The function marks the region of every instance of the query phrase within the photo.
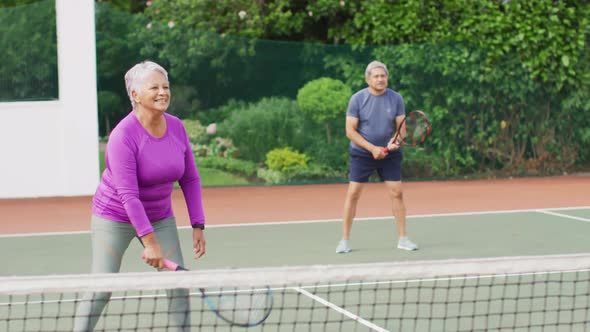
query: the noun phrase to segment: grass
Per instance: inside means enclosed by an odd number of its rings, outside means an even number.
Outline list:
[[[246,185],[250,182],[246,179],[220,170],[207,168],[199,168],[199,172],[201,179],[203,187],[214,186],[242,185]]]
[[[101,176],[103,172],[106,167],[105,163],[105,159],[104,152],[99,152],[99,160],[100,174]]]
[[[208,168],[199,167],[199,174],[201,178],[202,183],[202,187],[215,186],[243,185],[250,183],[247,179],[220,170]],[[105,167],[104,153],[101,152],[99,155],[100,167],[100,175],[104,171]],[[175,184],[175,187],[178,187],[178,184]]]

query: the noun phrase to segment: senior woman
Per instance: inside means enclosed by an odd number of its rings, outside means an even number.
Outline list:
[[[132,111],[118,123],[109,137],[105,154],[106,167],[93,199],[91,228],[92,232],[92,273],[116,273],[120,271],[123,254],[132,240],[137,237],[144,247],[142,258],[146,263],[155,268],[162,269],[165,258],[184,265],[174,214],[171,205],[171,196],[175,182],[179,183],[184,195],[193,231],[193,246],[196,260],[205,253],[205,241],[203,233],[205,221],[200,178],[185,128],[178,118],[166,113],[170,103],[171,93],[166,69],[153,62],[145,61],[132,67],[125,75],[126,88],[133,107]],[[105,306],[110,299],[111,293],[88,293],[78,305],[74,331],[89,331],[93,330]],[[169,290],[169,326],[175,326],[180,332],[190,327],[189,314],[188,290]]]

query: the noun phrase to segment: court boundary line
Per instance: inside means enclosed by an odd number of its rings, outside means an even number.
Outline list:
[[[315,301],[320,303],[357,322],[375,331],[384,332],[389,332],[389,331],[349,311],[343,308],[338,306],[333,303],[306,290],[302,288],[298,287],[293,287],[292,289],[306,296]]]
[[[554,216],[562,217],[585,222],[590,222],[590,219],[564,214],[554,212],[545,210],[538,210],[537,212]]]
[[[542,208],[503,210],[475,211],[471,212],[458,212],[431,214],[408,215],[405,219],[423,218],[425,219],[438,217],[461,216],[471,216],[491,214],[501,214],[524,213],[536,212],[543,213],[550,211],[562,211],[584,209],[590,209],[590,206],[576,206],[572,207]],[[244,227],[278,225],[301,224],[323,223],[332,222],[342,222],[341,218],[333,219],[321,219],[299,220],[289,220],[279,221],[259,222],[232,224],[208,225],[205,228]],[[0,238],[9,238],[45,236],[55,236],[72,235],[91,234],[89,229],[84,231],[52,232],[0,234]],[[368,217],[354,218],[358,221],[376,221],[394,219],[394,216],[376,216],[374,217]],[[192,226],[178,226],[178,230],[192,229]],[[579,217],[567,216],[573,218]],[[560,215],[563,217],[568,215]],[[583,220],[589,222],[590,220]]]

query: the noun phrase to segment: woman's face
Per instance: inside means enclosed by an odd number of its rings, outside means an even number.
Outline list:
[[[162,73],[156,71],[152,71],[144,78],[143,82],[139,88],[139,91],[133,91],[133,94],[137,107],[142,107],[146,109],[154,111],[165,112],[169,106],[171,94],[168,80],[166,78]]]

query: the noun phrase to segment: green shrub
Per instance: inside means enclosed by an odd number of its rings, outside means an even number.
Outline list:
[[[267,183],[272,184],[278,184],[287,182],[287,178],[284,173],[279,172],[281,171],[272,170],[264,168],[259,168],[257,171],[257,177],[263,180]]]
[[[289,147],[283,148],[270,150],[267,154],[265,163],[269,169],[282,172],[283,173],[287,173],[307,168],[307,162],[309,157],[304,154],[299,153],[295,151]]]
[[[221,170],[226,171],[232,173],[237,173],[248,177],[252,176],[256,174],[257,167],[256,163],[237,159],[215,156],[202,157],[196,156],[196,161],[198,166],[208,168]]]
[[[103,117],[99,116],[100,125],[103,126],[104,133],[107,137],[109,135],[114,125],[110,121],[109,113],[114,113],[118,110],[125,109],[123,101],[118,94],[108,90],[98,91],[97,97],[98,99],[98,109],[99,113]],[[127,100],[124,101],[127,102]]]
[[[246,103],[242,101],[237,101],[232,99],[226,104],[222,106],[216,108],[199,111],[194,113],[192,117],[198,120],[203,124],[220,123],[226,119],[231,116],[231,114],[247,107]]]
[[[172,94],[173,96],[168,112],[182,119],[189,118],[199,109],[201,104],[196,87],[192,85],[174,84]],[[207,124],[207,122],[199,121],[202,123]]]
[[[346,172],[335,170],[325,165],[309,163],[306,168],[302,168],[284,173],[279,171],[266,168],[259,168],[257,171],[257,177],[270,184],[293,183],[311,183],[319,181],[322,182],[346,182]]]
[[[332,135],[331,122],[339,118],[343,121],[349,99],[352,94],[352,90],[345,84],[342,81],[326,77],[323,77],[306,83],[298,92],[297,101],[299,108],[316,122],[325,125],[326,141],[330,145],[332,142]]]
[[[323,77],[306,83],[298,92],[297,101],[299,106],[304,112],[309,114],[313,119],[319,123],[323,123],[327,120],[338,118],[344,113],[353,90],[341,81],[327,77]]]
[[[433,152],[426,148],[404,148],[403,151],[404,154],[402,172],[403,178],[421,179],[430,178],[435,178],[454,177],[458,175],[455,168],[449,168],[448,165],[447,158]],[[462,162],[466,163],[470,162],[470,156],[462,156],[465,160]]]
[[[309,156],[311,161],[318,164],[327,166],[329,168],[340,172],[348,170],[349,148],[350,141],[343,133],[333,137],[332,144],[327,144],[324,137],[313,132],[311,139],[309,139],[304,152]]]
[[[347,171],[338,170],[325,165],[313,163],[309,163],[306,168],[299,169],[288,173],[287,178],[288,182],[299,182],[318,181],[327,182],[325,181],[334,182],[340,182],[348,180],[346,176]]]
[[[218,134],[223,137],[228,137],[233,141],[238,150],[237,155],[242,158],[257,162],[263,162],[267,152],[277,147],[290,146],[300,150],[305,147],[305,138],[303,122],[303,115],[299,110],[295,102],[286,98],[276,98],[265,98],[254,104],[249,104],[246,108],[234,111],[229,118],[218,125]]]
[[[202,157],[214,156],[223,157],[235,157],[235,155],[237,150],[233,143],[230,139],[220,137],[216,137],[205,144],[193,144],[193,150],[196,155]]]
[[[184,126],[188,136],[189,140],[192,144],[202,144],[207,142],[208,137],[206,133],[206,128],[197,120],[187,119],[183,119],[182,122]]]

